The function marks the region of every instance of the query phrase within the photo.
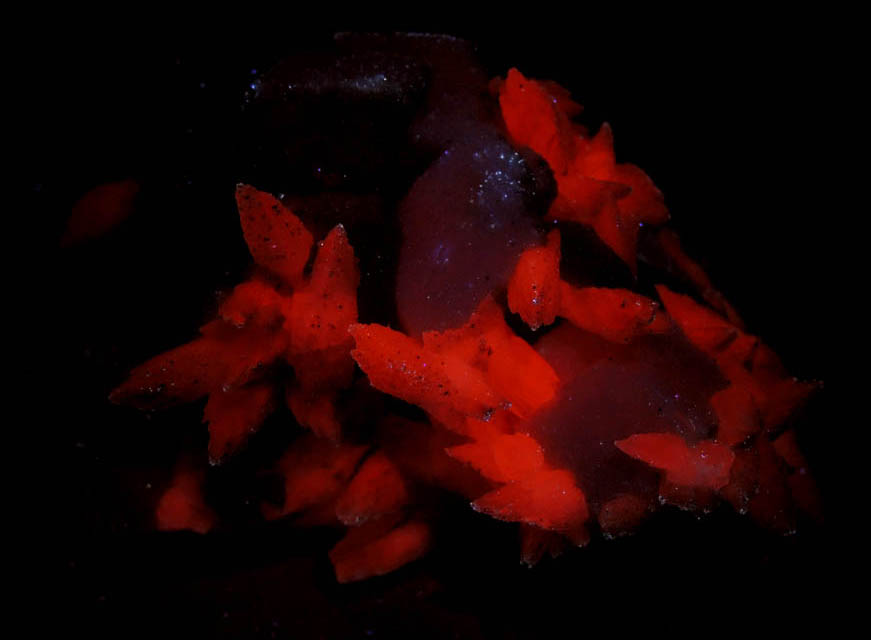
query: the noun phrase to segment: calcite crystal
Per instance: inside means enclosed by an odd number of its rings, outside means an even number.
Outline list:
[[[616,161],[611,128],[603,123],[594,134],[576,121],[583,109],[556,83],[526,77],[515,68],[490,82],[466,43],[445,36],[338,36],[335,54],[283,63],[262,77],[248,107],[285,159],[259,186],[237,185],[236,200],[243,234],[254,262],[250,277],[230,292],[198,337],[137,367],[112,394],[112,401],[147,409],[204,400],[211,462],[219,465],[234,456],[282,403],[307,434],[299,435],[272,467],[282,478],[284,501],[263,503],[265,519],[295,517],[299,524],[344,527],[346,534],[329,555],[341,582],[387,573],[421,556],[434,543],[434,502],[458,495],[477,511],[520,526],[524,562],[584,544],[598,532],[608,537],[628,534],[663,504],[701,512],[725,501],[775,532],[793,531],[800,513],[820,518],[819,497],[788,421],[818,386],[790,378],[773,352],[745,329],[739,316],[665,224],[670,220],[663,196],[641,168]],[[158,528],[205,531],[221,520],[201,494],[205,469],[181,468],[158,510]],[[665,256],[667,267],[620,289],[598,281],[572,257],[594,246],[638,275],[639,236]],[[267,193],[284,169],[299,193]]]

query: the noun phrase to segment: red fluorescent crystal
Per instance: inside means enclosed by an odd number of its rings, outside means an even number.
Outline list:
[[[591,287],[577,288],[562,281],[561,286],[561,302],[559,314],[577,327],[595,334],[611,342],[629,342],[634,338],[647,334],[666,333],[670,328],[670,324],[664,314],[658,312],[660,304],[643,296],[624,289],[611,289]]]
[[[516,478],[534,473],[545,466],[542,448],[535,439],[523,433],[511,433],[507,434],[497,434],[485,440],[453,447],[447,451],[455,459],[468,463],[488,478],[498,482],[509,482]]]
[[[335,511],[335,503],[354,474],[358,464],[366,452],[367,447],[336,444],[327,439],[310,436],[306,436],[297,440],[278,462],[277,468],[285,480],[285,495],[283,504],[279,509],[265,503],[264,512],[267,517],[272,518],[309,511],[317,511],[326,506],[331,513]]]
[[[302,276],[303,269],[308,260],[313,242],[312,236],[299,219],[288,210],[272,195],[259,191],[248,185],[237,185],[236,200],[239,210],[245,240],[256,263],[277,275],[286,283],[292,285],[298,284]]]
[[[397,512],[407,503],[408,495],[401,471],[383,452],[379,452],[366,459],[339,499],[336,508],[336,513],[339,520],[348,525],[357,525],[368,520]]]
[[[400,206],[407,226],[396,293],[402,330],[357,318],[361,271],[345,227],[337,225],[319,243],[308,272],[314,238],[304,223],[275,197],[244,184],[235,192],[244,236],[257,267],[219,306],[218,318],[201,328],[200,336],[137,367],[112,394],[112,400],[148,409],[207,398],[203,420],[209,423],[209,457],[216,465],[241,449],[283,395],[296,422],[311,432],[298,437],[275,465],[286,489],[281,504],[263,503],[266,518],[293,516],[298,524],[346,527],[346,535],[329,554],[340,583],[387,573],[424,554],[431,544],[432,488],[461,495],[478,511],[521,526],[521,558],[529,564],[587,542],[592,528],[609,537],[628,534],[663,503],[703,511],[723,500],[775,531],[792,532],[799,512],[820,518],[820,499],[793,432],[781,427],[817,386],[790,378],[772,351],[744,331],[739,316],[667,229],[656,237],[673,273],[692,285],[705,304],[657,285],[658,301],[632,290],[570,284],[561,273],[561,253],[574,251],[558,230],[540,231],[546,225],[566,221],[586,225],[635,272],[637,237],[643,225],[664,225],[669,216],[661,194],[640,168],[616,162],[611,129],[605,123],[593,137],[571,120],[582,110],[558,84],[528,79],[515,69],[492,83],[511,148],[489,128],[481,137],[482,154],[465,142],[438,160]],[[464,181],[460,196],[475,216],[488,214],[490,196],[507,201],[504,218],[493,218],[486,229],[443,229],[445,240],[427,237],[445,178],[463,174],[465,161],[482,181],[470,202]],[[207,531],[215,521],[200,492],[202,474],[182,469],[158,505],[158,528]],[[521,209],[525,147],[540,155],[555,177],[556,193],[548,211],[537,221]],[[353,379],[365,377],[373,390],[419,407],[427,416],[414,421],[384,410],[350,417],[342,399],[362,392]],[[500,264],[492,273],[487,265],[418,313],[413,304],[419,283],[452,282],[482,256]],[[534,344],[505,321],[509,309],[532,330],[548,328]],[[494,181],[487,162],[520,176],[503,183]],[[431,258],[446,270],[434,280],[424,272]],[[362,436],[346,429],[355,418],[370,425]],[[435,257],[414,255],[413,248],[436,250]],[[465,310],[456,322],[458,308],[440,308],[460,300]]]
[[[473,508],[502,520],[531,524],[542,528],[571,536],[578,535],[588,517],[588,510],[583,492],[577,487],[573,476],[570,472],[561,470],[540,470],[530,472],[523,472],[522,477],[486,494],[472,503]]]
[[[215,515],[205,502],[202,492],[203,474],[185,465],[180,465],[173,476],[171,484],[161,497],[158,503],[155,516],[157,529],[164,531],[190,530],[199,533],[205,533],[212,529],[215,523]]]
[[[344,583],[388,573],[416,559],[426,552],[430,544],[431,536],[428,524],[416,520],[392,527],[393,519],[383,518],[349,530],[345,537],[330,551],[330,558],[334,566],[338,581]]]
[[[310,392],[300,387],[293,387],[287,391],[286,396],[287,404],[298,423],[312,431],[316,435],[335,441],[340,439],[341,426],[336,416],[335,393]]]
[[[375,387],[384,392],[400,398],[412,404],[417,404],[435,414],[454,411],[464,415],[482,417],[493,410],[501,402],[486,382],[480,371],[452,354],[443,355],[394,330],[377,325],[353,325],[350,330],[356,345],[351,354]]]
[[[209,455],[211,460],[218,461],[237,449],[251,433],[255,432],[273,409],[274,390],[271,385],[261,383],[225,390],[217,390],[210,393],[204,412],[204,421],[209,424],[210,439],[209,444]]]
[[[594,137],[589,138],[571,126],[569,115],[574,109],[562,107],[565,92],[557,90],[553,95],[547,90],[553,83],[545,84],[526,78],[516,69],[510,69],[506,81],[499,86],[499,100],[507,132],[517,145],[529,147],[542,156],[551,167],[558,185],[558,194],[549,215],[558,220],[572,220],[592,226],[601,239],[635,272],[637,236],[640,224],[664,224],[669,217],[662,195],[645,173],[633,164],[616,164],[611,128],[605,123]]]
[[[703,441],[691,447],[679,436],[666,433],[650,433],[648,434],[637,434],[615,443],[621,451],[654,467],[666,471],[666,480],[678,486],[706,488],[717,490],[728,484],[730,471],[735,455],[728,446],[712,441]]]
[[[508,285],[508,304],[511,311],[520,315],[523,320],[534,330],[553,323],[560,308],[561,293],[559,275],[560,247],[560,234],[556,230],[549,233],[546,247],[527,249],[520,257]]]

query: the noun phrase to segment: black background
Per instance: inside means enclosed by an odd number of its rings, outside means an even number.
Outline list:
[[[835,368],[829,342],[835,223],[822,168],[828,161],[829,64],[812,17],[696,15],[670,17],[590,16],[569,22],[551,9],[549,15],[511,16],[511,21],[339,19],[312,23],[253,16],[219,33],[203,23],[172,30],[136,29],[133,15],[110,27],[79,25],[35,54],[27,90],[38,122],[31,154],[25,157],[31,190],[47,244],[56,243],[71,205],[87,188],[133,175],[145,186],[135,215],[107,237],[50,257],[55,274],[48,293],[57,303],[59,405],[66,419],[48,428],[61,453],[62,598],[85,628],[129,634],[187,632],[206,637],[525,637],[561,627],[578,636],[603,627],[616,634],[630,628],[742,626],[752,619],[799,628],[826,615],[823,593],[830,578],[831,524],[786,538],[773,537],[726,510],[699,521],[679,513],[657,518],[633,539],[595,543],[531,570],[519,566],[514,528],[460,509],[433,554],[385,578],[347,586],[335,585],[326,555],[337,534],[279,526],[230,529],[205,537],[149,533],[147,516],[181,446],[205,446],[197,406],[146,418],[108,405],[106,395],[132,365],[189,337],[214,308],[215,292],[235,282],[248,261],[231,198],[241,95],[257,71],[339,29],[441,31],[472,38],[493,75],[517,65],[527,76],[556,79],[586,106],[582,121],[594,128],[607,119],[614,129],[618,159],[641,165],[663,191],[684,244],[758,334],[779,353],[794,376],[828,383],[799,426],[802,443],[829,507],[834,490],[830,415]]]

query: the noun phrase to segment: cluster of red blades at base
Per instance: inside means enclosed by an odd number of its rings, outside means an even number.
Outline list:
[[[547,162],[558,186],[545,222],[554,227],[543,244],[522,251],[505,290],[493,290],[462,327],[410,335],[388,326],[358,323],[357,292],[361,277],[354,251],[341,224],[317,243],[302,221],[274,197],[244,184],[236,189],[242,229],[257,270],[222,302],[216,319],[202,327],[198,337],[137,367],[111,398],[146,410],[206,399],[204,418],[209,430],[209,460],[216,465],[239,450],[281,402],[310,433],[298,438],[277,463],[285,485],[283,505],[262,504],[266,519],[294,516],[300,525],[342,525],[347,533],[329,554],[340,582],[387,573],[423,555],[433,542],[431,487],[463,495],[478,512],[521,525],[521,559],[533,565],[542,555],[585,544],[596,527],[609,537],[629,533],[662,503],[704,512],[724,500],[773,531],[792,532],[798,511],[819,519],[819,496],[792,431],[782,426],[818,386],[790,378],[771,349],[745,331],[738,315],[666,228],[655,239],[677,273],[708,306],[659,284],[658,301],[626,289],[574,286],[561,277],[561,221],[587,225],[635,274],[639,228],[664,224],[669,218],[661,195],[645,173],[633,165],[616,163],[610,127],[604,124],[594,136],[571,120],[582,109],[555,83],[530,80],[514,69],[490,85],[499,102],[507,136],[516,148],[530,148]],[[367,443],[345,438],[339,397],[354,384],[357,366],[377,390],[423,409],[428,422],[393,415],[373,416],[375,437]],[[201,493],[205,468],[181,463],[155,515],[159,529],[208,532],[218,521]],[[620,399],[637,390],[613,388],[615,380],[636,380],[646,398],[663,398],[662,405],[626,419],[591,413],[602,394]],[[709,382],[687,384],[682,374],[645,365],[645,358],[676,346],[675,352],[710,363]],[[555,408],[561,405],[584,413],[609,435],[588,452]],[[533,330],[557,325],[533,344],[516,334],[505,320],[510,311]],[[587,388],[586,401],[569,389]]]

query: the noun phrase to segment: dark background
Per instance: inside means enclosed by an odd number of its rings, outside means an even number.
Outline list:
[[[350,586],[335,585],[326,555],[337,534],[278,525],[233,528],[205,537],[149,533],[147,517],[180,449],[205,447],[198,406],[148,417],[109,406],[104,398],[130,367],[167,347],[186,341],[214,309],[216,291],[231,285],[249,263],[232,200],[241,96],[256,72],[339,29],[441,31],[472,38],[494,76],[515,65],[528,76],[556,79],[586,106],[582,121],[594,128],[607,119],[614,128],[618,159],[642,166],[664,193],[685,247],[744,316],[747,326],[775,349],[795,376],[827,382],[798,427],[801,441],[833,516],[832,393],[836,373],[830,340],[835,219],[821,166],[827,164],[831,75],[812,19],[681,15],[680,21],[591,17],[571,22],[554,15],[512,16],[511,23],[439,19],[408,21],[348,18],[308,23],[251,19],[219,33],[204,24],[171,31],[135,29],[135,16],[119,20],[114,28],[76,25],[67,36],[35,51],[28,86],[36,140],[25,160],[31,193],[48,244],[57,243],[72,202],[97,183],[133,176],[143,180],[143,191],[134,217],[102,239],[49,257],[55,275],[48,288],[59,312],[56,328],[62,421],[53,421],[48,433],[60,447],[62,601],[85,628],[131,635],[187,631],[205,637],[527,637],[565,626],[575,636],[599,624],[617,634],[631,628],[690,626],[700,631],[754,621],[800,628],[828,614],[823,596],[830,578],[831,524],[780,539],[725,510],[701,520],[682,514],[664,514],[631,539],[593,544],[531,570],[518,566],[515,529],[460,508],[431,555],[389,576]],[[248,488],[223,487],[241,499]]]

